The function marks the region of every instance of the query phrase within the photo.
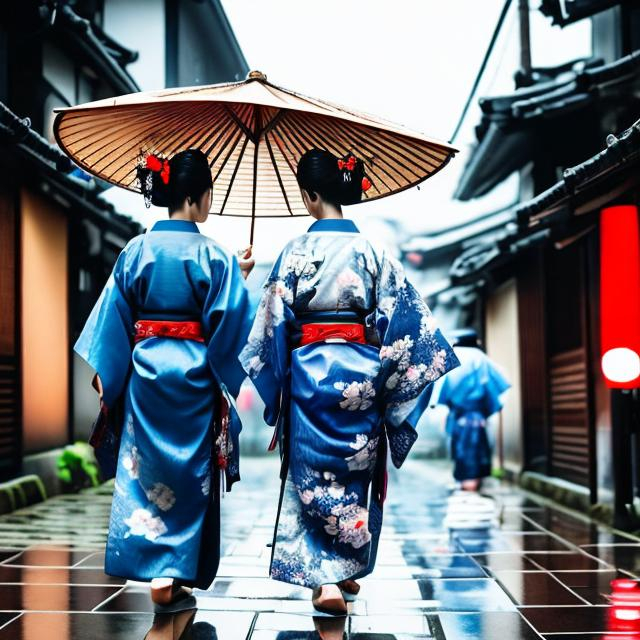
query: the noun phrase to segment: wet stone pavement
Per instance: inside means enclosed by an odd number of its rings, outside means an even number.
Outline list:
[[[499,526],[488,532],[446,531],[443,523],[447,510],[448,467],[430,461],[412,460],[391,479],[376,573],[363,580],[361,594],[344,619],[319,616],[311,608],[309,591],[267,579],[272,529],[278,492],[276,460],[244,459],[243,480],[223,501],[223,556],[218,577],[209,591],[196,591],[198,609],[175,616],[154,616],[145,585],[106,576],[103,572],[103,551],[110,500],[109,486],[74,496],[62,496],[0,518],[0,640],[82,639],[91,640],[113,639],[278,640],[328,639],[379,640],[434,638],[441,640],[527,640],[537,638],[572,640],[640,638],[640,615],[635,578],[640,577],[640,540],[595,525],[582,516],[537,501],[512,487],[496,485],[487,491],[496,500]]]

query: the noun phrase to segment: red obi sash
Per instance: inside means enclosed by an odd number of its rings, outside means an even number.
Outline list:
[[[366,344],[364,328],[363,324],[353,323],[308,323],[301,326],[302,334],[300,342],[300,346],[323,341],[342,341]]]
[[[142,340],[153,337],[161,337],[178,339],[193,340],[199,342],[204,342],[204,338],[201,323],[196,321],[177,321],[155,320],[139,320],[134,325],[136,332],[134,338],[136,343]]]

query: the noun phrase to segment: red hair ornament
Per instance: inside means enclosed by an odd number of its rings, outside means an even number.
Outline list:
[[[169,182],[170,176],[170,168],[169,163],[167,159],[162,160],[155,155],[151,154],[146,157],[146,168],[154,172],[159,172],[161,179],[166,186]]]
[[[354,156],[350,156],[346,161],[343,159],[338,159],[338,166],[340,170],[344,170],[353,171],[356,165],[356,159]]]
[[[343,175],[345,181],[351,181],[351,177],[350,173],[356,168],[357,160],[355,156],[351,155],[346,159],[338,159],[337,163],[339,169],[345,171],[350,172]],[[361,182],[361,188],[363,192],[367,191],[373,186],[370,180],[365,175]]]

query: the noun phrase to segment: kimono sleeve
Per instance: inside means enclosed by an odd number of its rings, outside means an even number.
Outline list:
[[[487,416],[491,416],[501,410],[504,406],[503,395],[511,386],[502,373],[487,356],[485,359],[485,368],[482,374],[483,381],[485,389],[485,409]]]
[[[252,314],[248,293],[239,265],[235,257],[219,251],[216,257],[210,264],[211,274],[211,285],[204,302],[202,315],[204,332],[208,339],[208,356],[209,362],[219,382],[224,385],[232,397],[236,398],[246,374],[238,362],[238,355],[245,344],[251,326]]]
[[[501,410],[503,406],[502,396],[511,386],[502,373],[486,354],[479,349],[466,347],[465,355],[470,352],[473,357],[465,357],[459,350],[462,367],[454,376],[445,378],[437,402],[457,411],[472,410],[478,410],[487,418]]]
[[[85,325],[74,347],[75,352],[87,362],[99,376],[103,387],[103,400],[106,407],[111,408],[123,392],[130,368],[133,330],[133,319],[130,305],[125,294],[124,286],[125,266],[129,244],[121,253],[108,280]]]
[[[283,400],[283,395],[289,372],[289,364],[288,321],[292,319],[293,313],[287,303],[291,293],[290,275],[284,268],[284,251],[274,265],[271,273],[265,283],[253,325],[246,345],[240,355],[240,362],[255,386],[265,405],[264,419],[267,424],[273,426],[277,422]]]
[[[380,356],[381,365],[380,384],[392,462],[399,468],[417,437],[415,426],[428,404],[432,389],[432,384],[447,372],[459,365],[456,355],[437,327],[430,310],[414,287],[406,280],[402,266],[394,259],[382,254],[379,263],[376,297],[376,328],[381,343]]]

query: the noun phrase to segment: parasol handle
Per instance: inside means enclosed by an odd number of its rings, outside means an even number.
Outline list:
[[[255,213],[255,211],[251,218],[250,233],[250,239],[249,243],[252,247],[254,243],[254,238],[255,220],[256,218]]]

